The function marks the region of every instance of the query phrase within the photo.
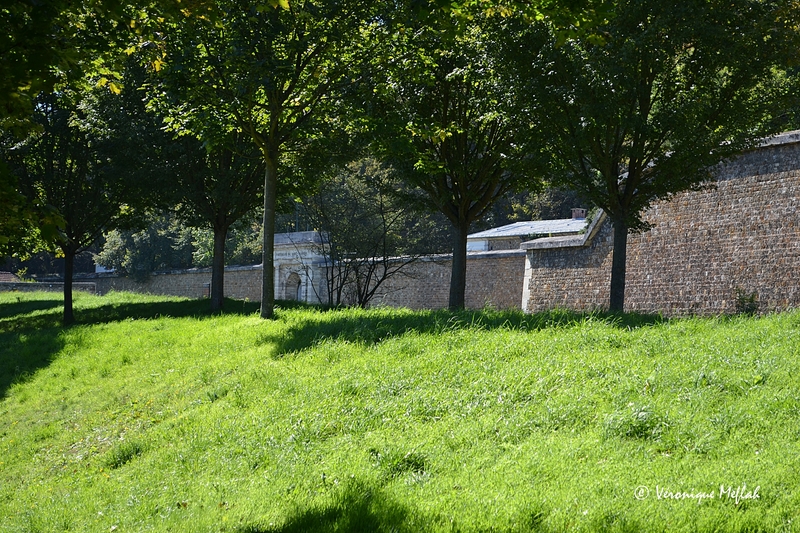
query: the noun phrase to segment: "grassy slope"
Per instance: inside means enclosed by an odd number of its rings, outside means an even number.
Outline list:
[[[661,320],[632,316],[615,319],[556,313],[532,316],[501,313],[416,313],[393,310],[319,312],[305,309],[281,309],[276,321],[262,322],[248,304],[230,302],[240,313],[205,315],[202,302],[117,294],[101,298],[78,294],[78,326],[62,330],[57,296],[0,294],[0,531],[232,531],[237,532],[372,531],[800,531],[800,358],[800,313],[759,318]],[[720,493],[720,486],[745,486],[744,495],[758,487],[758,499],[739,501]],[[666,499],[662,491],[714,494],[713,499]],[[645,500],[634,497],[639,486],[649,489]]]

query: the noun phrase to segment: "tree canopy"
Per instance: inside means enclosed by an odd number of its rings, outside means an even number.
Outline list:
[[[195,138],[184,138],[180,144],[182,153],[180,159],[182,163],[164,194],[175,204],[178,215],[189,224],[195,227],[210,229],[213,233],[212,275],[210,295],[212,311],[222,310],[224,298],[224,273],[226,240],[231,226],[256,209],[261,199],[260,194],[262,185],[263,167],[261,159],[252,147],[248,150],[240,135],[231,137],[226,143],[205,149]]]
[[[467,232],[498,200],[516,188],[539,191],[544,176],[605,210],[615,227],[610,309],[623,309],[627,233],[647,228],[642,214],[652,202],[705,184],[712,166],[782,128],[797,78],[789,69],[798,63],[798,9],[792,0],[692,0],[676,4],[645,0],[554,2],[549,0],[352,2],[321,0],[177,0],[164,3],[153,0],[54,0],[50,2],[17,2],[0,10],[0,21],[8,31],[0,36],[0,124],[7,167],[0,161],[0,254],[56,242],[72,255],[87,242],[61,192],[80,182],[84,197],[102,217],[87,224],[94,235],[132,205],[113,191],[137,182],[151,184],[147,207],[179,205],[185,219],[213,227],[221,259],[227,228],[253,206],[257,180],[263,207],[262,317],[272,317],[274,296],[273,237],[281,197],[308,191],[331,161],[359,157],[349,143],[355,134],[365,134],[375,156],[395,169],[414,192],[403,197],[445,215],[454,229],[450,308],[464,306]],[[131,79],[122,59],[131,56],[149,69],[148,114],[144,111],[141,70]],[[221,277],[214,277],[212,305],[222,302]],[[96,200],[91,195],[93,184],[103,182]],[[96,97],[98,88],[119,99]]]

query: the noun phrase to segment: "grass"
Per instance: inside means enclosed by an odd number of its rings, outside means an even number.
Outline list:
[[[560,311],[536,315],[492,311],[455,313],[379,309],[323,311],[300,307],[278,309],[276,321],[260,321],[253,304],[229,301],[226,314],[209,315],[205,302],[117,293],[104,297],[76,294],[77,327],[60,327],[60,300],[53,294],[3,294],[0,302],[0,532],[52,531],[220,531],[258,533],[382,531],[707,532],[800,531],[800,357],[800,312],[770,316],[671,320],[635,315],[583,315]]]

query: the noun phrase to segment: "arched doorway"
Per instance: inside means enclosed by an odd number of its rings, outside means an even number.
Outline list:
[[[302,283],[300,277],[297,273],[293,272],[288,277],[286,281],[285,288],[284,298],[287,300],[303,301],[301,290]]]

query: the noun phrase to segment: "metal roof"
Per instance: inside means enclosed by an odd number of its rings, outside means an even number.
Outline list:
[[[585,218],[575,219],[571,218],[569,219],[543,220],[519,222],[468,235],[468,240],[519,237],[541,236],[574,234],[579,233],[587,227],[587,221]]]

